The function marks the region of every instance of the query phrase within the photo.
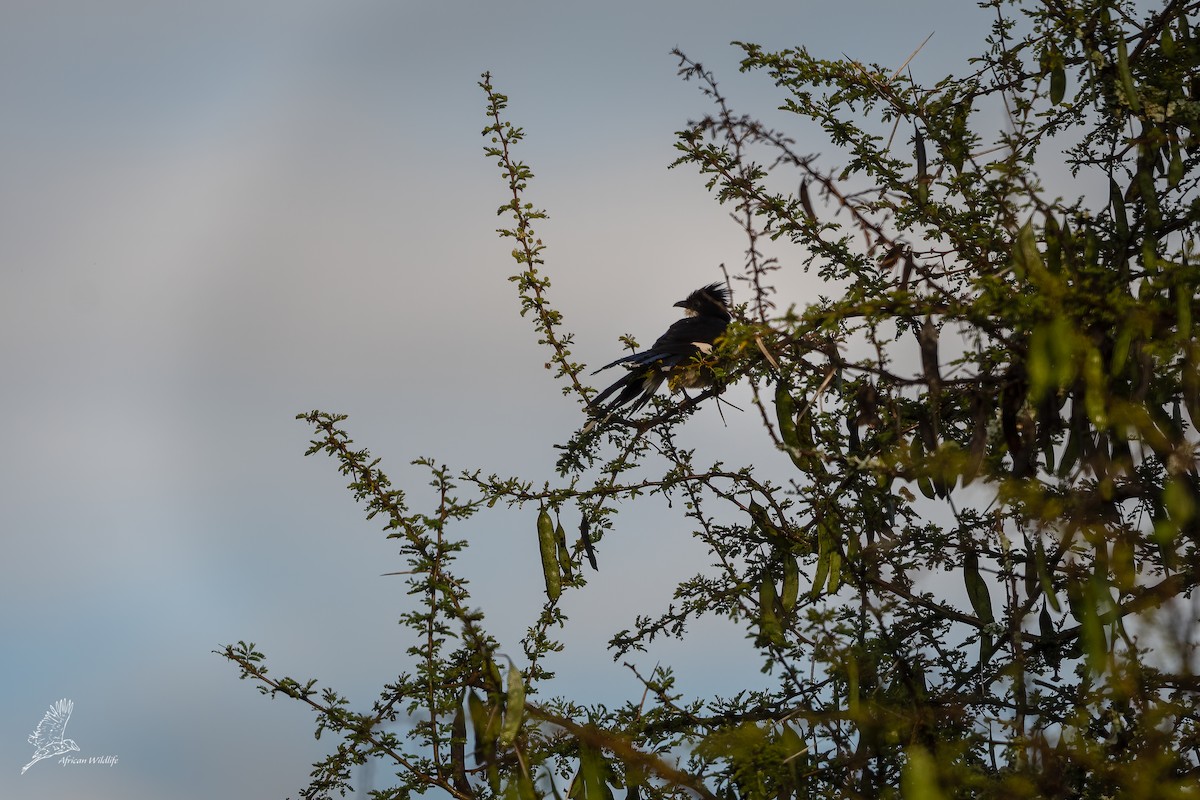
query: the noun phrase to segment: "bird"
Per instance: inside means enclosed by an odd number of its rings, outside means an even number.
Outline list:
[[[712,283],[694,291],[673,306],[684,309],[686,316],[672,324],[649,349],[621,357],[593,371],[592,375],[618,365],[624,365],[629,372],[592,398],[588,410],[603,423],[621,408],[629,406],[628,413],[635,413],[647,404],[665,379],[672,390],[704,387],[713,384],[712,368],[697,362],[697,357],[708,355],[713,351],[716,341],[725,331],[731,319],[728,290],[719,283]],[[594,420],[588,425],[589,429],[598,423]]]
[[[34,745],[36,749],[32,760],[21,769],[22,774],[38,761],[72,751],[80,751],[78,746],[72,739],[64,739],[63,734],[73,709],[73,702],[62,698],[51,706],[28,739],[29,743]]]

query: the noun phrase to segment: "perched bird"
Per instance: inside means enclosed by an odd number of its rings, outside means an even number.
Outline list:
[[[628,373],[598,394],[590,403],[590,411],[596,416],[602,416],[601,424],[623,407],[629,405],[628,413],[634,413],[646,404],[666,379],[671,390],[704,387],[713,382],[712,370],[698,363],[696,357],[712,353],[716,339],[724,333],[731,319],[727,288],[715,282],[695,291],[674,305],[685,309],[686,317],[674,323],[649,349],[622,357],[596,370],[594,374],[619,364],[627,367]]]

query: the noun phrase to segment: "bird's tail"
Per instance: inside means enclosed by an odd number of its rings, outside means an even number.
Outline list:
[[[618,410],[631,403],[626,413],[635,413],[646,405],[662,383],[664,377],[656,370],[635,370],[628,373],[605,389],[589,402],[589,411],[594,417],[585,427],[584,432],[607,423]],[[608,400],[615,393],[615,398]]]

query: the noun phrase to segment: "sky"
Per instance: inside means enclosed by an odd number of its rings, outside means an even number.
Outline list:
[[[988,32],[989,14],[962,0],[808,2],[501,3],[8,0],[0,11],[0,393],[0,532],[0,629],[8,656],[0,663],[0,797],[178,798],[294,796],[335,739],[314,740],[312,715],[293,701],[264,699],[213,651],[238,640],[257,642],[274,674],[320,678],[364,709],[404,665],[404,582],[380,573],[405,568],[375,521],[366,522],[331,460],[304,456],[310,432],[294,415],[313,409],[343,413],[357,446],[370,448],[417,506],[427,498],[416,456],[543,481],[553,477],[554,446],[582,423],[580,409],[558,391],[509,281],[511,244],[495,235],[505,186],[482,150],[485,106],[478,75],[488,69],[526,135],[518,154],[536,173],[526,198],[551,214],[541,226],[553,302],[576,335],[575,356],[594,365],[612,360],[626,331],[648,341],[675,319],[674,301],[742,262],[743,236],[688,168],[672,169],[674,132],[709,110],[696,87],[677,78],[673,46],[714,70],[737,110],[770,116],[783,99],[765,76],[739,74],[733,39],[898,67],[931,32],[935,35],[910,66],[916,79],[930,82],[962,68]],[[618,702],[641,691],[604,645],[638,613],[666,607],[672,585],[708,563],[679,513],[653,498],[623,511],[587,590],[566,596],[568,651],[553,661],[559,692],[586,702]],[[462,528],[472,547],[459,563],[501,644],[513,648],[543,602],[532,510],[494,510]],[[640,655],[639,668],[674,664],[683,690],[701,695],[763,681],[740,631],[716,621]],[[705,458],[771,465],[781,454],[763,450],[750,414],[729,420],[700,413],[682,434]],[[25,739],[58,698],[75,703],[68,731],[85,756],[116,756],[116,764],[63,765],[49,758],[20,773],[34,750]],[[780,250],[782,299],[800,304],[823,288],[800,270],[801,254]],[[816,129],[795,127],[800,152],[829,150]]]

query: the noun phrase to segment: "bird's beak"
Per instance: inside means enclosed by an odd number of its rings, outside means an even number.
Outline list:
[[[686,307],[687,301],[687,299],[676,302],[673,306],[674,307]]]

